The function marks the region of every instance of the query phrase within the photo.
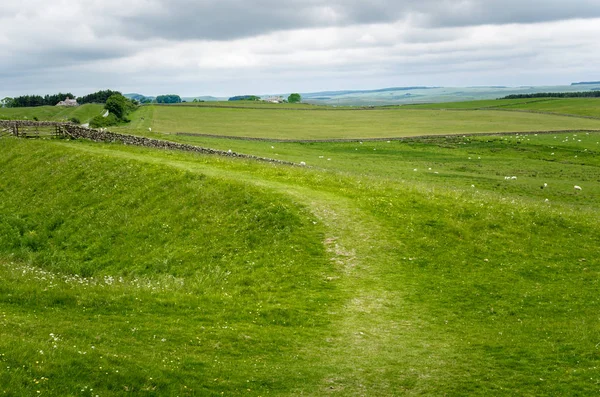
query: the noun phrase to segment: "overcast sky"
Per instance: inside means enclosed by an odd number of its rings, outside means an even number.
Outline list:
[[[550,85],[568,84],[574,81],[600,80],[600,0],[293,0],[2,0],[0,14],[0,97],[70,91],[78,96],[106,88],[149,95],[175,93],[184,96],[286,93],[346,89],[365,89],[397,86]]]

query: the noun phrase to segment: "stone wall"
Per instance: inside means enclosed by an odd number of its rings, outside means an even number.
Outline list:
[[[127,145],[146,147],[165,150],[175,150],[217,155],[223,156],[249,159],[274,163],[293,165],[295,163],[233,152],[200,147],[192,145],[154,139],[150,138],[110,132],[105,129],[94,129],[86,128],[70,123],[18,120],[0,120],[0,130],[4,129],[10,131],[13,135],[17,135],[16,131],[20,130],[26,127],[45,126],[56,126],[60,127],[61,135],[68,138],[75,139],[86,139],[98,142],[104,142],[108,143],[115,142],[121,143]]]

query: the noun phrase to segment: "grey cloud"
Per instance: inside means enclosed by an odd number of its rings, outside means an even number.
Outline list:
[[[115,29],[121,34],[138,39],[148,38],[226,40],[253,36],[282,30],[363,24],[386,23],[403,20],[429,27],[454,27],[486,24],[531,23],[567,19],[600,17],[600,2],[589,0],[576,0],[567,2],[560,0],[422,0],[418,2],[406,0],[373,0],[368,2],[356,0],[258,0],[251,2],[244,0],[209,0],[200,2],[191,0],[150,0],[151,6],[140,8],[136,15],[118,18]]]

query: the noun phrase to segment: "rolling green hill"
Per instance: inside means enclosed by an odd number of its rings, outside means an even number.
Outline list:
[[[79,119],[83,124],[89,121],[93,118],[103,113],[103,105],[99,104],[86,104],[76,107],[45,106],[25,108],[0,108],[0,119],[16,119],[20,120],[27,119],[32,120],[65,121],[75,117]]]
[[[429,109],[468,109],[472,110],[479,109],[518,110],[534,112],[545,112],[558,114],[600,118],[600,98],[566,98],[562,99],[552,98],[536,98],[532,99],[509,99],[482,101],[475,101],[413,105],[402,106],[406,108]]]
[[[600,120],[547,115],[525,112],[510,112],[493,110],[460,111],[409,109],[362,109],[319,111],[225,108],[186,107],[174,106],[145,106],[131,115],[132,121],[128,126],[119,127],[118,131],[143,133],[150,128],[156,132],[166,133],[187,132],[239,137],[287,139],[287,140],[352,138],[356,139],[404,137],[408,136],[498,132],[520,132],[554,130],[600,129]]]
[[[212,126],[229,135],[320,137],[352,137],[352,131],[373,135],[393,125],[407,134],[421,126],[457,132],[479,125],[526,128],[595,125],[599,120],[505,111],[435,110],[300,111],[161,107],[140,108],[125,130],[199,145],[307,164],[292,166],[223,157],[81,141],[0,139],[0,392],[9,395],[300,395],[595,395],[599,389],[599,289],[600,132],[433,137],[399,140],[306,143],[244,140],[165,133],[194,126]]]

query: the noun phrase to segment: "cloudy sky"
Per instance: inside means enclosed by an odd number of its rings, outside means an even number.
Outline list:
[[[150,95],[174,93],[184,96],[286,93],[346,89],[365,89],[398,86],[548,85],[567,84],[573,81],[600,80],[600,0],[210,0],[2,0],[0,15],[0,97],[68,91],[81,95],[107,88]]]

